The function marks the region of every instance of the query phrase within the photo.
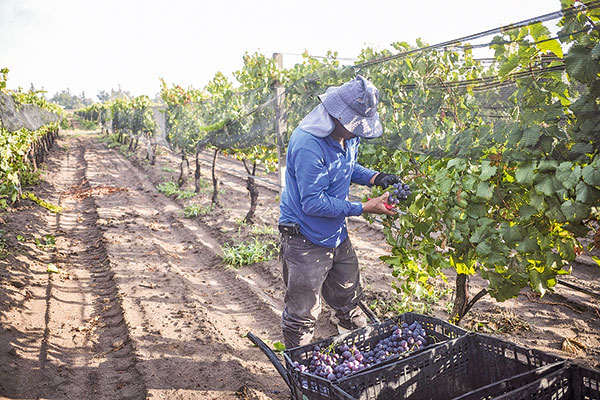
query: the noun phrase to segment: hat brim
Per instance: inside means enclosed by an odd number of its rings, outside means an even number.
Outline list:
[[[364,116],[358,114],[348,106],[337,92],[337,87],[329,87],[325,93],[318,96],[323,105],[331,117],[336,119],[351,133],[362,138],[370,139],[379,137],[383,134],[383,130],[379,115],[376,111],[372,116],[368,117]]]

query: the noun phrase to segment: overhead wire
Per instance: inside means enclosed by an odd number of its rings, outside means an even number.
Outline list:
[[[474,40],[494,34],[511,31],[535,24],[548,21],[570,15],[581,11],[580,6],[569,8],[520,21],[516,23],[495,28],[432,45],[419,48],[341,68],[340,70],[347,69],[355,71],[368,67],[422,52],[431,51],[438,49],[447,48],[470,40]],[[545,73],[552,72],[564,71],[565,67],[563,64],[550,67],[535,68],[510,74],[504,77],[498,75],[487,77],[443,82],[425,85],[430,89],[454,89],[469,88],[476,92],[500,88],[512,85],[517,79],[528,76],[535,77]],[[281,94],[271,94],[265,102],[249,111],[225,123],[225,127],[230,127],[237,122],[249,117],[256,113],[273,105],[277,101],[279,96],[284,96],[292,91],[296,87],[303,83],[319,80],[313,76],[307,75],[286,86]],[[586,29],[575,32],[561,34],[533,42],[527,41],[523,39],[510,41],[499,41],[482,44],[476,44],[456,46],[462,48],[488,47],[493,44],[525,43],[529,45],[533,45],[576,35],[586,32]],[[583,4],[588,10],[600,7],[600,0],[596,0]],[[417,89],[417,84],[406,84],[399,87],[406,90],[413,90]],[[492,63],[496,60],[492,58],[480,59]],[[552,60],[546,59],[545,61],[561,61],[558,57]],[[323,56],[310,56],[316,58],[330,58]],[[294,53],[281,53],[292,55],[303,55]]]
[[[440,43],[406,51],[401,53],[367,61],[359,64],[353,65],[352,68],[359,69],[369,66],[408,56],[420,52],[433,50],[448,47],[454,44],[462,43],[466,41],[474,40],[494,34],[515,30],[523,27],[564,17],[581,11],[580,6],[574,6],[569,8],[520,21],[516,23],[503,26],[491,29],[459,38],[446,41]],[[583,4],[588,10],[600,7],[600,0],[596,0]]]

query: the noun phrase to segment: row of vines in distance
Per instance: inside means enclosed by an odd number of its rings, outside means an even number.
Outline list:
[[[30,130],[25,127],[10,132],[4,125],[0,123],[0,211],[4,210],[17,201],[22,197],[27,197],[39,203],[45,204],[32,194],[23,192],[23,188],[34,184],[37,180],[37,171],[43,161],[45,155],[52,145],[58,133],[60,122],[51,122],[43,125],[35,130]],[[11,90],[7,88],[8,68],[2,68],[0,72],[0,92],[6,95],[11,96],[17,107],[27,104],[31,104],[43,109],[61,115],[62,111],[58,106],[47,101],[40,93],[33,91]]]

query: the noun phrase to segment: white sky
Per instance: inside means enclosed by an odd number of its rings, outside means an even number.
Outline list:
[[[208,1],[158,0],[135,1],[129,0],[0,0],[0,68],[9,67],[8,88],[29,88],[31,83],[38,89],[46,89],[48,98],[58,91],[69,89],[97,101],[96,94],[101,90],[109,91],[120,87],[136,95],[146,94],[152,97],[160,90],[159,76],[171,83],[202,89],[218,70],[231,77],[231,71],[241,69],[243,52],[259,52],[269,56],[275,52],[300,54],[306,49],[311,55],[325,55],[327,50],[339,51],[338,57],[353,58],[365,47],[388,48],[391,42],[405,41],[413,45],[418,37],[431,44],[453,39],[551,12],[560,10],[560,0],[433,0],[427,1],[385,0],[301,0],[257,0],[253,1],[221,0]],[[300,57],[286,54],[283,59],[286,66],[298,61]]]

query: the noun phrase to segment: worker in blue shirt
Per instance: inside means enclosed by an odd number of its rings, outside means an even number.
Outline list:
[[[281,234],[281,258],[286,289],[282,319],[284,343],[287,349],[310,343],[316,321],[321,310],[321,299],[325,300],[335,311],[340,331],[366,326],[366,319],[359,309],[359,303],[363,295],[357,257],[348,236],[346,218],[366,213],[394,215],[395,211],[386,208],[387,193],[364,202],[348,200],[350,183],[355,183],[368,186],[377,185],[385,188],[401,181],[396,175],[378,172],[361,166],[357,161],[360,140],[379,137],[384,132],[376,109],[379,101],[379,90],[363,76],[358,76],[338,87],[332,87],[319,97],[321,103],[306,116],[292,134],[288,146],[284,189],[281,197],[279,227]]]

